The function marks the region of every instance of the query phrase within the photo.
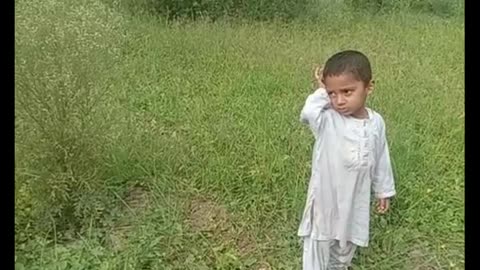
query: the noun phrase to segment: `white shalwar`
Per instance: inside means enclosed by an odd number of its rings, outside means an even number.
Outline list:
[[[330,100],[325,89],[320,88],[308,97],[302,110],[300,119],[304,123],[308,124],[315,138],[312,159],[312,170],[303,217],[297,234],[304,238],[304,260],[314,257],[322,257],[321,251],[307,246],[318,245],[326,247],[338,244],[338,250],[347,249],[353,245],[352,257],[356,246],[367,247],[369,239],[370,194],[372,189],[377,198],[388,198],[396,195],[385,130],[385,125],[381,116],[367,107],[368,119],[358,119],[340,114],[331,107]],[[304,263],[304,270],[328,269],[323,267]],[[327,242],[314,244],[310,241],[325,241]],[[335,256],[335,252],[330,249],[330,257]],[[351,262],[347,261],[345,266]]]

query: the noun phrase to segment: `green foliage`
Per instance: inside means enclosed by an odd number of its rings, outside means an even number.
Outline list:
[[[460,0],[408,0],[404,1],[386,0],[348,0],[349,5],[356,10],[363,10],[379,12],[400,12],[411,11],[435,15],[441,17],[449,17],[463,15],[464,13],[464,1]]]
[[[184,19],[184,18],[196,20],[201,18],[206,19],[216,20],[220,18],[244,18],[258,20],[262,21],[275,19],[284,20],[292,20],[307,9],[309,3],[308,0],[276,0],[272,1],[238,0],[228,0],[224,1],[210,0],[183,0],[179,1],[169,0],[145,0],[139,1],[124,0],[120,2],[127,6],[129,10],[143,10],[166,18],[170,20],[175,19]]]
[[[212,20],[236,18],[259,21],[273,20],[284,21],[291,21],[295,19],[303,19],[316,21],[319,17],[328,16],[331,11],[339,13],[352,11],[371,13],[388,13],[409,12],[424,13],[441,17],[464,16],[464,0],[406,0],[402,1],[390,0],[276,0],[228,0],[224,1],[216,0],[183,0],[179,1],[171,0],[118,0],[117,4],[121,4],[129,11],[154,14],[170,20],[189,19],[189,20],[208,19]]]
[[[444,18],[402,10],[376,14],[354,11],[342,4],[311,5],[308,12],[321,15],[315,20],[303,19],[289,23],[228,23],[224,21],[167,24],[145,13],[141,16],[122,13],[115,9],[120,2],[106,4],[95,0],[32,2],[21,0],[16,2],[15,67],[15,195],[16,269],[255,269],[270,265],[272,269],[299,269],[301,254],[299,240],[295,233],[304,203],[311,158],[311,133],[298,122],[299,110],[309,92],[312,67],[338,50],[350,48],[364,51],[372,61],[377,86],[368,104],[383,115],[386,123],[399,194],[387,216],[372,216],[370,248],[360,250],[354,261],[354,269],[463,269],[464,265],[464,64],[464,24],[461,17]],[[192,197],[208,196],[227,213],[226,230],[198,231],[190,226]],[[143,215],[131,215],[122,195],[132,184],[142,184],[151,190],[151,198]],[[130,221],[125,250],[117,251],[110,239],[118,220],[127,217]]]
[[[45,231],[71,227],[76,228],[91,219],[98,220],[105,211],[107,194],[103,164],[111,138],[111,129],[115,124],[112,106],[108,106],[112,99],[112,79],[109,75],[118,63],[120,58],[119,42],[122,38],[120,17],[107,9],[97,1],[88,1],[89,6],[66,2],[48,1],[39,6],[23,1],[15,3],[17,9],[15,42],[16,48],[15,63],[16,165],[16,228],[34,226]],[[34,224],[26,222],[28,216],[35,219]]]

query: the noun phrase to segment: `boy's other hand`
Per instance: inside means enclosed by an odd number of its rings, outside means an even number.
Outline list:
[[[390,203],[390,199],[388,198],[381,198],[383,199],[378,199],[377,212],[380,214],[385,214],[389,209]]]

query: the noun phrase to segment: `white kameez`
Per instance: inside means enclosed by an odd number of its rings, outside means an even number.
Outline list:
[[[320,88],[308,97],[301,113],[301,121],[309,125],[315,138],[312,161],[312,168],[305,209],[297,235],[320,241],[337,239],[343,249],[349,241],[361,247],[368,247],[369,235],[370,196],[372,187],[377,198],[386,198],[396,195],[386,136],[384,121],[379,114],[367,107],[368,119],[358,119],[340,114],[331,107],[329,98],[325,89]]]

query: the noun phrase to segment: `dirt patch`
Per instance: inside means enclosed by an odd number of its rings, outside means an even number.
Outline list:
[[[255,267],[256,270],[270,270],[272,269],[270,265],[271,264],[269,264],[266,262],[262,262],[258,263]]]
[[[429,261],[429,257],[431,257],[426,254],[425,250],[420,247],[416,247],[409,252],[409,259],[410,265],[409,269],[418,270],[435,270],[439,269],[433,263]]]
[[[244,256],[249,254],[255,251],[257,247],[257,244],[254,237],[249,233],[247,232],[241,232],[243,233],[239,233],[236,237],[236,245],[239,252],[241,256]]]
[[[229,220],[228,215],[226,209],[222,207],[217,204],[212,200],[205,198],[195,198],[190,202],[189,209],[188,218],[187,222],[194,232],[223,232],[229,229]]]
[[[205,233],[209,233],[213,236],[215,241],[218,241],[228,245],[233,245],[238,252],[240,256],[244,257],[256,250],[257,244],[252,234],[244,230],[239,230],[234,228],[232,219],[225,208],[209,198],[201,197],[193,198],[189,203],[187,212],[187,223],[194,232]]]
[[[144,211],[148,205],[149,197],[148,191],[143,187],[141,186],[134,186],[129,189],[126,195],[124,200],[126,209],[127,208],[134,213],[140,213]]]

